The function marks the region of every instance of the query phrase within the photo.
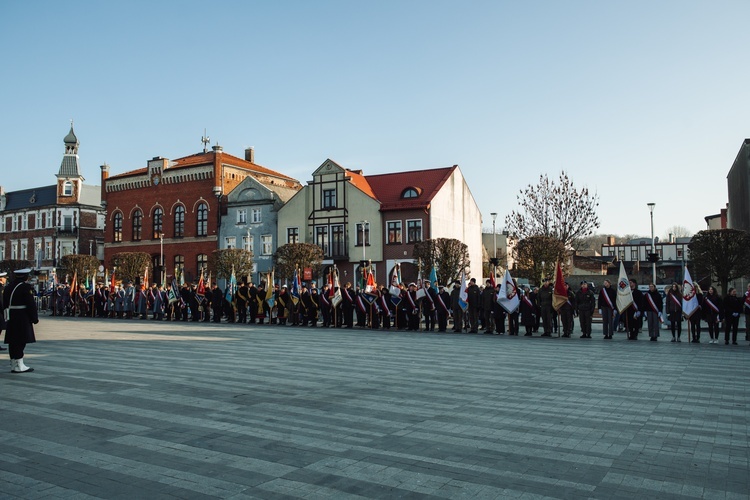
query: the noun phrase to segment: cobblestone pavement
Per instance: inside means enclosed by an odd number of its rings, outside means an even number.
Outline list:
[[[0,373],[3,400],[0,424],[0,498],[232,498],[629,498],[689,499],[696,498],[749,498],[750,346],[744,340],[737,346],[667,342],[626,341],[623,333],[606,342],[596,324],[592,340],[551,338],[310,328],[56,318],[44,317],[37,328],[39,342],[27,347],[26,364],[36,369],[28,374]]]

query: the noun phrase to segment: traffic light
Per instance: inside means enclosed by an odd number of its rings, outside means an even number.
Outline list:
[[[654,263],[658,262],[660,259],[660,257],[658,253],[649,253],[648,256],[648,261]]]

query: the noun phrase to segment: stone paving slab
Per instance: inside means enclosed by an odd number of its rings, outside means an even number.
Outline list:
[[[43,317],[37,328],[39,343],[28,346],[26,361],[36,372],[25,374],[0,373],[3,400],[0,431],[0,498],[190,498],[268,499],[315,498],[594,498],[725,499],[750,498],[750,387],[750,348],[744,340],[737,346],[667,342],[668,333],[657,342],[626,341],[623,333],[606,342],[595,324],[593,340],[466,334],[333,329]]]

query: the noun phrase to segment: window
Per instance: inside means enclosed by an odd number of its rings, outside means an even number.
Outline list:
[[[208,204],[202,203],[198,206],[197,213],[197,236],[207,236],[208,209]]]
[[[620,261],[624,261],[625,259],[625,254],[624,250],[620,250],[618,256],[618,260]]]
[[[356,242],[355,246],[363,246],[363,237],[366,246],[370,246],[370,240],[369,236],[370,232],[370,228],[369,223],[357,223],[355,227],[356,229],[356,236],[355,240]]]
[[[184,236],[185,207],[180,205],[175,208],[174,215],[174,237],[179,238]]]
[[[677,259],[682,259],[683,257],[683,249],[679,248],[677,250]]]
[[[122,242],[122,234],[123,214],[120,212],[116,212],[114,215],[113,224],[114,238],[114,242]]]
[[[243,246],[244,250],[248,251],[252,253],[253,253],[254,239],[253,235],[249,235],[243,236]]]
[[[262,219],[261,218],[261,210],[259,209],[252,209],[251,212],[251,222],[254,223],[260,223]]]
[[[237,248],[236,247],[236,237],[234,236],[228,236],[230,237],[225,237],[225,243],[224,248],[229,249]]]
[[[336,208],[336,189],[323,189],[323,201],[322,208],[329,209]]]
[[[287,228],[287,243],[299,243],[299,228],[295,227],[291,228]]]
[[[22,219],[22,230],[26,230],[29,229],[29,223],[28,225],[29,220],[28,215],[27,213],[24,213]]]
[[[46,260],[50,260],[52,259],[52,255],[53,243],[50,241],[45,241],[44,254],[44,259]]]
[[[6,232],[5,231],[5,217],[0,217],[0,233]]]
[[[63,184],[62,195],[65,196],[72,196],[73,194],[73,187],[72,182],[66,180]]]
[[[25,242],[21,242],[21,246],[20,259],[23,260],[28,260],[28,243],[24,241]]]
[[[17,260],[18,258],[17,249],[18,247],[16,241],[11,241],[11,259],[13,260]]]
[[[132,220],[132,241],[140,241],[142,234],[142,213],[140,209],[138,209],[133,213]]]
[[[415,188],[410,188],[412,187],[405,189],[402,194],[402,199],[417,198],[419,195],[419,191]]]
[[[5,243],[0,243],[0,261],[5,260]]]
[[[332,256],[345,256],[346,254],[345,236],[344,225],[342,224],[335,225],[331,225],[331,231],[330,248]]]
[[[634,261],[638,261],[639,259],[639,252],[637,248],[633,248],[632,250],[631,248],[631,260]]]
[[[388,244],[402,244],[402,221],[387,221],[388,239]]]
[[[208,255],[206,254],[199,254],[197,257],[197,268],[199,273],[203,270],[204,274],[207,270],[208,264]]]
[[[174,266],[176,276],[177,274],[181,275],[184,271],[185,263],[185,259],[183,255],[175,255],[174,260]]]
[[[14,216],[12,218],[12,231],[18,231],[18,218]]]
[[[272,235],[261,235],[261,255],[272,255],[273,251],[272,250]]]
[[[152,239],[158,239],[162,233],[163,229],[163,212],[162,208],[158,207],[154,210],[153,217],[153,232]]]
[[[407,243],[413,243],[422,241],[422,220],[407,220]]]
[[[242,225],[246,224],[247,222],[247,210],[245,209],[241,209],[237,210],[237,224]]]
[[[329,256],[328,247],[328,226],[315,226],[315,244],[319,246],[322,250],[325,256]]]

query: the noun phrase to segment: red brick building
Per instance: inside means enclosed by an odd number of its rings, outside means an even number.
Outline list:
[[[173,275],[176,268],[184,271],[186,280],[195,280],[206,265],[210,254],[218,248],[219,229],[221,225],[221,212],[226,213],[226,196],[249,175],[265,183],[291,187],[299,185],[297,180],[254,163],[254,152],[252,148],[246,150],[244,159],[224,153],[220,146],[214,146],[211,150],[174,160],[158,157],[149,160],[146,167],[116,175],[110,176],[108,164],[101,167],[103,203],[106,207],[105,264],[112,268],[112,256],[119,252],[146,252],[152,256],[152,275],[158,278],[162,275],[160,263],[163,262],[163,276]]]
[[[58,266],[60,258],[69,254],[88,254],[103,257],[102,249],[104,226],[104,210],[102,210],[99,186],[86,184],[79,165],[79,143],[72,126],[64,139],[65,150],[61,164],[56,175],[56,183],[7,193],[0,185],[0,260],[27,261],[42,272],[41,281],[45,281],[48,274]]]

